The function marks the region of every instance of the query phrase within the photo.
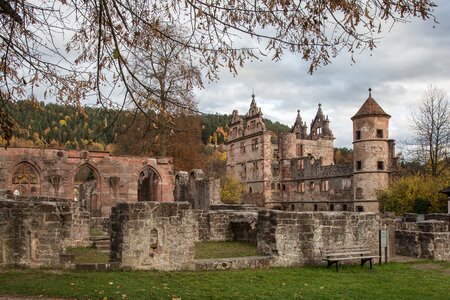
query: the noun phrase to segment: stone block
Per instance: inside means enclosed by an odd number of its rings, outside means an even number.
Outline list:
[[[446,221],[430,220],[426,220],[428,221],[417,222],[417,226],[419,231],[426,232],[444,232],[448,231],[448,224]]]

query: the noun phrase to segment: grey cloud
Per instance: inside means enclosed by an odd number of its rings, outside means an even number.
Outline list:
[[[414,20],[410,23],[396,25],[391,32],[385,32],[377,48],[371,53],[355,54],[356,63],[352,63],[349,52],[342,52],[330,64],[319,69],[311,76],[307,74],[308,63],[301,61],[300,57],[288,54],[279,62],[268,61],[249,63],[234,77],[224,71],[219,82],[209,85],[196,95],[201,110],[209,112],[231,113],[233,109],[238,109],[240,113],[246,113],[250,104],[252,89],[255,90],[257,103],[262,109],[264,116],[291,126],[295,120],[296,110],[300,108],[303,119],[309,124],[317,109],[317,103],[322,102],[324,113],[329,115],[332,128],[336,137],[335,145],[351,147],[352,131],[351,115],[353,116],[368,96],[367,88],[372,87],[372,95],[385,111],[391,115],[391,137],[400,140],[405,140],[410,133],[410,121],[408,117],[415,104],[429,85],[433,84],[443,89],[450,87],[450,18],[450,2],[438,1],[439,6],[435,13],[439,24],[435,24],[431,21]]]

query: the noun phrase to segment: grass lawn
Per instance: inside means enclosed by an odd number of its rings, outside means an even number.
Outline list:
[[[258,255],[256,249],[256,245],[248,243],[235,241],[214,241],[210,242],[195,242],[195,259],[225,258],[236,257],[254,256]]]
[[[66,252],[69,253],[75,254],[75,263],[107,263],[109,260],[109,253],[105,252],[102,252],[94,248],[90,247],[78,247],[76,248],[67,248]]]
[[[36,269],[38,270],[0,269],[0,295],[23,295],[39,297],[61,297],[83,299],[172,299],[176,298],[187,299],[449,299],[450,291],[450,263],[440,263],[428,261],[412,263],[393,263],[381,266],[375,265],[372,272],[368,267],[344,266],[339,273],[325,267],[283,268],[204,272],[183,272],[131,271],[91,272]]]

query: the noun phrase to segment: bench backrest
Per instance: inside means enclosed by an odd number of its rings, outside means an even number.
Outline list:
[[[354,246],[350,247],[330,248],[326,248],[322,249],[322,255],[325,257],[338,257],[353,256],[368,255],[372,253],[369,247],[361,246]]]

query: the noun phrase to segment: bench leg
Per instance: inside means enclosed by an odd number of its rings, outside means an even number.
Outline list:
[[[367,258],[365,259],[361,259],[361,267],[363,267],[366,262],[369,261],[370,265],[370,269],[373,270],[373,259],[371,258]]]
[[[328,261],[327,264],[327,268],[330,268],[334,263],[336,266],[336,270],[338,273],[339,269],[339,261]]]

